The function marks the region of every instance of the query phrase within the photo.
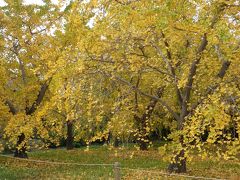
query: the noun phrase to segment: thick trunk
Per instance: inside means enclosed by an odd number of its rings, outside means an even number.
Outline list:
[[[140,148],[140,150],[148,150],[149,140],[149,136],[147,134],[146,130],[147,126],[146,119],[142,118],[139,118],[139,117],[135,115],[135,117],[134,118],[138,127],[138,138],[137,142]]]
[[[146,137],[147,142],[143,141],[140,141],[139,143],[141,152],[142,151],[147,151],[148,149],[149,141],[149,137]]]
[[[172,163],[170,163],[168,167],[168,171],[171,173],[186,173],[187,169],[186,163],[185,150],[183,149],[181,151],[177,153],[177,154],[173,159]],[[183,138],[184,138],[182,134],[179,138],[180,143],[182,147],[183,148],[184,146],[183,142]]]
[[[185,152],[186,151],[182,150],[174,157],[174,162],[170,163],[168,167],[168,171],[171,173],[186,173],[187,169],[186,164],[186,157],[184,156]]]
[[[50,82],[52,78],[50,78],[49,82],[42,85],[37,98],[29,109],[29,107],[26,107],[26,115],[31,116],[35,111],[38,106],[39,106],[43,99],[48,88]],[[26,143],[24,142],[25,140],[25,136],[23,132],[22,134],[18,136],[18,139],[15,151],[14,153],[14,157],[23,158],[28,158],[26,151]],[[15,115],[19,112],[18,111],[14,106],[9,100],[6,100],[5,104],[9,106],[10,112],[13,114],[11,115]]]
[[[179,153],[178,151],[176,154],[173,158],[172,162],[170,163],[168,167],[168,171],[171,173],[186,173],[187,170],[186,161],[184,146],[185,146],[183,142],[184,138],[183,135],[180,135],[179,140],[180,145],[181,143],[181,148],[182,148]],[[180,120],[178,121],[178,125],[177,130],[179,131],[183,130],[183,126],[184,120],[187,115],[187,104],[183,102],[182,104],[182,108],[180,116]]]
[[[21,158],[28,158],[28,156],[26,152],[26,146],[24,142],[25,138],[25,136],[23,133],[18,137],[17,146],[14,153],[14,157]]]
[[[74,148],[73,142],[74,138],[73,133],[73,122],[71,121],[67,121],[67,133],[66,146],[67,150],[70,150]]]

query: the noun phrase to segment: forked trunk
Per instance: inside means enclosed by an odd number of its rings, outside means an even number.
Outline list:
[[[26,152],[26,146],[24,142],[25,138],[25,135],[23,133],[19,136],[18,137],[17,146],[14,153],[14,157],[21,158],[28,158],[28,156]],[[20,147],[20,148],[17,147],[21,146]]]
[[[66,146],[67,150],[70,150],[74,148],[73,142],[74,138],[73,133],[73,122],[71,121],[67,121],[67,133]]]

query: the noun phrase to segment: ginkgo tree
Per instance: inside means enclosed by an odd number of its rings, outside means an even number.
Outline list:
[[[40,109],[37,118],[40,119],[46,119],[47,124],[53,124],[59,128],[53,129],[43,138],[45,139],[49,139],[49,133],[53,131],[58,132],[57,138],[62,136],[66,136],[66,143],[67,149],[72,149],[74,141],[84,140],[87,143],[105,138],[104,133],[98,133],[98,129],[104,131],[104,129],[100,127],[104,118],[103,116],[104,112],[101,103],[104,103],[107,107],[106,98],[104,92],[106,87],[103,79],[94,68],[89,68],[89,65],[94,65],[93,63],[89,64],[87,54],[88,35],[91,30],[88,24],[89,21],[94,14],[91,11],[92,6],[90,4],[82,2],[71,2],[64,11],[64,28],[62,31],[56,30],[54,40],[58,43],[64,45],[64,47],[58,59],[58,69],[52,78],[52,82],[49,88],[51,92],[50,99],[46,106]],[[61,132],[63,126],[66,126],[66,132]],[[94,86],[98,84],[98,88]],[[105,85],[100,85],[101,83]],[[62,121],[62,126],[60,125]]]
[[[61,27],[61,14],[58,6],[46,1],[44,6],[32,5],[24,5],[22,1],[6,1],[7,5],[1,8],[1,40],[3,40],[3,45],[1,48],[1,61],[3,72],[4,81],[1,84],[1,101],[9,108],[11,115],[8,119],[4,130],[5,132],[5,136],[8,140],[8,144],[16,147],[15,156],[18,157],[27,157],[26,152],[28,141],[33,135],[34,130],[39,122],[35,121],[34,115],[39,106],[42,104],[53,75],[57,69],[56,62],[61,53],[61,46],[55,46],[56,44],[52,35],[52,28]]]
[[[239,26],[237,22],[239,21],[239,4],[234,1],[200,1],[112,1],[107,3],[99,2],[100,6],[105,5],[105,16],[98,19],[94,28],[96,36],[94,38],[99,40],[92,49],[99,61],[99,71],[120,84],[130,87],[133,91],[145,98],[149,98],[161,104],[164,108],[176,121],[175,125],[176,129],[170,137],[175,145],[173,149],[175,154],[169,166],[169,171],[180,172],[186,172],[187,148],[188,146],[185,139],[184,130],[188,128],[188,119],[192,117],[198,118],[196,111],[205,111],[203,107],[209,97],[214,96],[223,88],[227,97],[231,88],[230,83],[235,84],[239,76],[238,60],[239,52]],[[230,120],[219,119],[216,115],[217,120],[225,123],[217,128],[222,132],[227,127],[226,124],[231,124]],[[165,93],[160,96],[152,93],[152,89],[156,90],[164,85]],[[233,139],[232,147],[240,146],[237,142],[238,138],[232,139],[228,139],[231,143]],[[142,72],[143,83],[139,85],[138,80],[138,72]],[[224,101],[224,97],[218,97],[214,106],[217,106],[219,102]],[[217,135],[213,136],[208,136],[216,140],[220,136]],[[214,113],[225,110],[218,107]],[[216,143],[213,139],[208,142]],[[196,144],[201,141],[192,141]],[[196,127],[202,124],[196,123]],[[234,116],[239,117],[235,112]],[[142,118],[137,118],[139,122]],[[239,96],[234,95],[235,99]],[[201,136],[193,136],[196,137],[201,138]],[[222,117],[228,117],[228,115]]]

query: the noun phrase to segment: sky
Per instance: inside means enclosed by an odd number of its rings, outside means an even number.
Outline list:
[[[42,5],[44,4],[42,0],[23,0],[24,4],[33,4]],[[87,24],[87,27],[88,25],[91,29],[94,25],[94,18],[96,17],[92,17]],[[0,7],[3,6],[7,5],[4,0],[0,0]],[[71,1],[67,0],[64,6],[63,5],[63,10],[66,6],[66,5]],[[54,3],[58,3],[58,0],[50,0]],[[85,0],[85,2],[88,2],[88,0]]]
[[[41,0],[24,0],[24,3],[27,4],[32,4],[43,5],[43,1]],[[7,4],[3,1],[5,0],[0,0],[0,6],[3,6]],[[56,3],[59,1],[57,0],[52,0],[52,2]]]

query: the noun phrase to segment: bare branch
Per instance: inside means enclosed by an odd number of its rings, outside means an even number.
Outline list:
[[[144,92],[138,88],[135,88],[137,87],[131,84],[131,83],[124,79],[118,76],[106,74],[105,72],[98,71],[103,74],[104,74],[104,75],[112,78],[115,79],[120,82],[124,84],[129,86],[129,87],[135,91],[136,91],[140,94],[149,98],[157,100],[162,106],[166,107],[168,111],[172,114],[175,119],[178,120],[180,119],[179,115],[175,112],[173,110],[167,103],[160,98],[156,96],[152,95],[149,94]]]
[[[174,79],[175,77],[171,74],[154,66],[150,65],[148,65],[146,66],[162,74],[167,75],[172,78]]]

